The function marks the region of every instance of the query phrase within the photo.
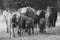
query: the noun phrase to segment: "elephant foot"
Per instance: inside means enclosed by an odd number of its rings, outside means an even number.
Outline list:
[[[6,32],[9,33],[9,31]]]

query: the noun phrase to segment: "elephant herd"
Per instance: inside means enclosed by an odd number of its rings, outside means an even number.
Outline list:
[[[17,34],[21,36],[22,36],[22,30],[23,30],[29,34],[29,35],[34,34],[34,28],[37,27],[38,24],[39,32],[45,33],[43,32],[46,32],[46,27],[50,27],[48,28],[54,27],[55,29],[55,25],[57,18],[57,10],[53,7],[47,7],[47,9],[45,10],[41,9],[43,10],[35,10],[34,8],[28,7],[24,7],[17,10],[18,11],[14,10],[14,11],[8,9],[3,11],[3,15],[4,15],[7,27],[7,31],[10,35],[10,37],[12,32],[14,37],[15,37],[14,28],[17,28]]]

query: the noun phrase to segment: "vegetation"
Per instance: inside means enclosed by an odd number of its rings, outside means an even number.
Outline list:
[[[48,6],[55,6],[57,2],[57,0],[0,0],[0,8],[4,9],[9,8],[14,8],[18,9],[18,8],[26,6],[30,6],[36,9],[44,9]]]

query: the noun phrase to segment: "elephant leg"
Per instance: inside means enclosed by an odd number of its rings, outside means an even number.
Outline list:
[[[20,28],[20,33],[19,31],[20,38],[22,35],[22,28]]]
[[[7,33],[9,33],[8,26],[7,27]]]
[[[11,24],[8,24],[9,27],[8,28],[10,36],[11,39],[11,34],[12,30],[11,32],[12,27],[11,29]]]
[[[55,17],[53,24],[53,25],[55,29],[55,24],[57,19]]]
[[[31,28],[29,28],[29,35],[31,35]]]
[[[7,33],[9,33],[8,27],[8,23],[6,22],[7,29]]]
[[[39,32],[42,32],[42,26],[43,25],[39,24]]]
[[[5,32],[9,33],[8,26],[8,21],[6,17],[5,18],[5,22],[7,27],[7,31]]]
[[[34,35],[34,28],[32,28],[32,32]]]
[[[14,28],[12,26],[13,36],[14,38],[15,36]]]

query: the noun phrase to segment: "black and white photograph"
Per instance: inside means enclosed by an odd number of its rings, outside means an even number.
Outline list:
[[[60,0],[0,0],[0,40],[60,40]]]

